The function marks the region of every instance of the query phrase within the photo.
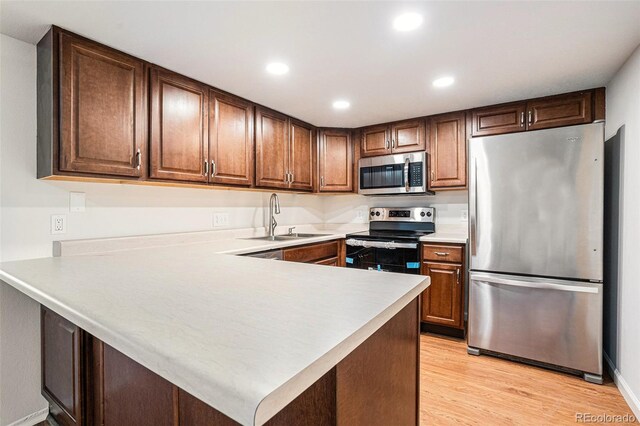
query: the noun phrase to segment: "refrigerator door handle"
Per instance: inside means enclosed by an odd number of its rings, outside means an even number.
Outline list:
[[[517,279],[512,279],[499,277],[492,275],[472,273],[470,276],[470,281],[481,281],[491,283],[520,287],[540,289],[547,289],[551,290],[599,294],[599,288],[592,286],[573,285],[563,284],[553,280],[526,280],[521,278]]]
[[[470,202],[469,203],[470,218],[469,222],[470,232],[469,231],[471,255],[476,255],[477,247],[476,229],[477,221],[477,160],[478,159],[474,158],[471,164],[472,169],[470,175],[473,180],[471,184],[472,191],[469,191]]]

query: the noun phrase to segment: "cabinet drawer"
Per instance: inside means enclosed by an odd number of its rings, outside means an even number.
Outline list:
[[[313,263],[320,265],[333,266],[339,266],[339,258],[337,257],[332,257],[331,258],[320,260]]]
[[[332,241],[308,245],[300,247],[296,247],[289,249],[285,249],[283,255],[285,261],[289,261],[307,263],[316,263],[321,260],[337,257],[339,256],[339,247],[340,243],[339,240]]]
[[[463,259],[463,246],[437,245],[423,245],[423,259],[426,260],[433,261],[456,262],[461,263]]]

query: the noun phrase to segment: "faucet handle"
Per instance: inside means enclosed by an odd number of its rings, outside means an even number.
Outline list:
[[[297,227],[293,226],[295,227],[289,227],[288,230],[288,235],[292,235],[293,234],[293,230]]]

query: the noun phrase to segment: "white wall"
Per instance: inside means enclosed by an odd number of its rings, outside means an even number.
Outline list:
[[[0,43],[0,112],[0,261],[51,256],[53,240],[211,230],[213,212],[228,212],[232,228],[264,226],[269,193],[261,192],[236,191],[44,181],[36,179],[36,47],[1,34]],[[0,425],[4,426],[47,406],[40,394],[39,323],[39,305],[0,281]],[[282,212],[277,219],[280,225],[323,222],[323,197],[308,195],[280,194]],[[84,213],[69,213],[69,191],[85,192],[87,207]],[[66,214],[68,231],[65,235],[50,235],[50,214]]]
[[[606,318],[606,324],[614,329],[606,329],[610,341],[605,349],[617,371],[619,387],[638,417],[640,414],[640,332],[638,326],[640,315],[638,308],[640,304],[640,208],[640,45],[607,86],[606,119],[606,139],[613,137],[622,126],[619,154],[620,169],[617,174],[620,180],[618,200],[610,206],[609,217],[614,216],[618,218],[617,240],[617,250],[610,250],[605,261],[610,263],[614,272],[617,265],[617,282],[605,282],[605,286],[612,286],[617,290],[610,311],[614,318]],[[616,277],[616,273],[609,276]],[[617,300],[617,313],[615,309]]]
[[[367,214],[370,207],[398,207],[425,206],[436,207],[436,231],[438,224],[451,224],[466,225],[468,220],[462,220],[463,212],[468,213],[468,191],[453,191],[441,192],[431,196],[377,197],[354,195],[339,195],[327,197],[324,207],[324,218],[327,223],[362,223],[368,220]]]

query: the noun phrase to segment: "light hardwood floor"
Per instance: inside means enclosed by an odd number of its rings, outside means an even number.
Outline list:
[[[634,415],[609,377],[603,385],[590,384],[577,377],[484,355],[478,356],[467,355],[465,341],[426,334],[421,335],[421,426],[449,425],[454,424],[483,425],[549,425],[576,424],[576,413],[620,415]]]

